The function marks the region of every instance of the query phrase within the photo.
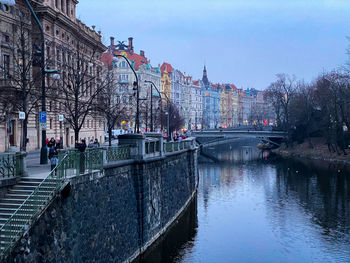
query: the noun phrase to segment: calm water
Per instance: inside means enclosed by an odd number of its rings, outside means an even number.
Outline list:
[[[301,163],[267,159],[256,151],[256,142],[248,141],[207,150],[206,154],[220,159],[222,163],[204,163],[200,165],[198,196],[179,223],[141,262],[167,262],[288,262],[302,263],[311,262],[350,262],[350,171],[344,171],[343,167],[330,167],[326,164]]]

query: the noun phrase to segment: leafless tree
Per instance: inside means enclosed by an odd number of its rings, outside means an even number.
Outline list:
[[[106,79],[105,84],[102,89],[98,97],[98,101],[97,108],[101,115],[105,117],[107,130],[109,137],[108,135],[109,146],[111,146],[112,136],[112,131],[115,127],[117,123],[123,120],[127,120],[127,109],[126,104],[120,102],[117,95],[118,91],[118,85],[112,70],[108,69],[104,72],[104,78]]]
[[[277,80],[270,85],[266,91],[265,96],[266,100],[272,104],[274,108],[276,116],[277,124],[279,126],[286,130],[290,129],[289,117],[290,119],[290,104],[292,99],[295,94],[296,88],[296,78],[293,76],[291,77],[285,74],[276,74]]]
[[[166,111],[169,115],[169,125],[170,135],[173,131],[181,129],[185,123],[184,119],[180,114],[178,108],[173,103],[169,102],[168,102],[167,106],[164,110],[162,114],[162,121],[163,127],[167,127],[167,121],[168,115],[167,117]]]
[[[97,105],[102,99],[99,97],[106,86],[110,85],[110,79],[102,74],[102,67],[94,64],[100,59],[96,49],[91,49],[85,44],[78,40],[75,47],[63,62],[61,69],[61,78],[58,82],[55,89],[51,89],[50,98],[56,102],[56,106],[65,114],[65,119],[74,131],[75,138],[76,142],[79,138],[79,133],[84,124],[85,120],[88,116],[96,117],[99,112]]]
[[[13,41],[6,43],[8,53],[4,54],[2,58],[3,60],[0,66],[0,71],[2,86],[0,90],[0,100],[1,110],[3,117],[3,121],[15,116],[19,112],[25,112],[25,117],[22,121],[22,130],[20,147],[21,151],[26,151],[27,146],[28,122],[30,117],[34,112],[39,102],[41,93],[39,88],[40,86],[41,74],[40,70],[34,70],[33,64],[35,65],[37,58],[33,50],[31,35],[30,17],[28,13],[23,13],[19,16],[18,24],[13,26],[11,35],[6,36]]]

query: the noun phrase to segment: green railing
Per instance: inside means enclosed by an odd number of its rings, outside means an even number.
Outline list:
[[[15,152],[17,153],[8,153],[0,154],[0,178],[6,178],[22,176],[24,175],[24,154],[19,152]]]
[[[124,147],[124,145],[122,146],[114,147],[110,147],[106,148],[106,163],[113,162],[120,160],[123,160],[130,159],[130,146],[126,145]]]
[[[74,156],[67,154],[59,163],[54,170],[52,170],[49,174],[36,188],[24,201],[5,223],[0,229],[0,238],[3,249],[1,252],[2,257],[6,256],[11,250],[12,247],[18,240],[22,234],[28,227],[32,221],[36,219],[55,194],[58,189],[63,185],[64,181],[67,176],[67,172],[71,166]]]

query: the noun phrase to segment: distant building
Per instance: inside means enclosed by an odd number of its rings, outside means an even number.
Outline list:
[[[202,93],[201,82],[202,81],[198,80],[196,81],[192,81],[192,83],[190,86],[190,101],[189,110],[190,114],[189,116],[190,124],[190,129],[195,130],[202,129],[202,122],[203,112],[202,105],[203,107],[202,98],[203,100]]]
[[[131,130],[134,124],[136,113],[136,84],[136,79],[132,69],[134,69],[138,78],[140,104],[139,108],[140,112],[140,126],[141,130],[147,130],[150,126],[150,114],[151,84],[144,81],[152,81],[158,90],[161,90],[161,73],[159,67],[153,67],[148,59],[147,59],[143,50],[138,54],[134,51],[133,40],[132,36],[128,38],[128,45],[124,44],[124,41],[119,41],[116,45],[114,37],[111,37],[110,45],[107,52],[102,55],[102,60],[105,65],[112,66],[117,82],[118,87],[115,95],[117,103],[122,104],[128,114],[125,115],[125,119],[120,122],[117,126]],[[153,104],[153,116],[158,117],[157,110],[159,103],[159,96],[155,89],[152,88],[153,92],[152,96],[154,97]],[[125,59],[117,56],[113,59],[113,54],[118,55],[122,55],[126,57],[132,68],[129,65]]]
[[[203,75],[201,83],[203,100],[202,99],[203,104],[203,108],[202,125],[203,128],[217,128],[220,124],[220,86],[217,84],[213,84],[209,82],[207,74],[206,68],[204,65],[203,74]]]

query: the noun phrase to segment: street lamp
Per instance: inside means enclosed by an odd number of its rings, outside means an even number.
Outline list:
[[[42,109],[41,110],[46,113],[46,99],[45,78],[45,74],[48,73],[58,73],[56,72],[46,72],[45,67],[45,49],[44,32],[41,24],[37,16],[28,0],[25,0],[26,3],[39,28],[41,36],[41,68],[42,84],[41,82],[42,90],[42,97],[41,101],[42,105]],[[47,164],[48,162],[47,156],[46,139],[46,130],[43,126],[42,131],[42,142],[40,154],[40,164]]]
[[[156,90],[161,98],[161,93],[164,94],[165,97],[167,101],[167,105],[168,111],[164,113],[167,115],[167,133],[168,139],[169,141],[170,131],[169,132],[170,124],[170,117],[169,113],[170,109],[170,101],[166,94],[166,93],[159,91],[159,90],[156,86],[152,81],[145,80],[145,83],[151,83],[151,124],[152,122],[151,127],[153,127],[152,116],[152,84]],[[162,114],[162,110],[161,108],[161,112]],[[162,124],[162,121],[161,122]]]
[[[134,83],[134,84],[136,87],[136,96],[137,96],[136,100],[137,104],[136,113],[135,122],[134,133],[139,133],[139,91],[138,78],[136,73],[134,69],[130,63],[126,56],[118,54],[111,53],[114,56],[112,60],[116,62],[118,57],[123,57],[126,61],[129,66],[132,70],[135,76],[136,80]]]
[[[154,86],[154,87],[159,94],[160,98],[161,96],[161,95],[155,84],[151,81],[147,80],[143,81],[146,83],[150,83],[151,85],[151,132],[155,131],[153,129],[153,98],[152,100],[153,95],[153,91],[152,87]]]

